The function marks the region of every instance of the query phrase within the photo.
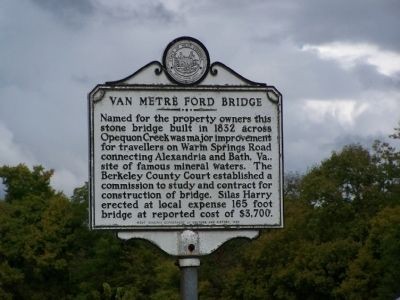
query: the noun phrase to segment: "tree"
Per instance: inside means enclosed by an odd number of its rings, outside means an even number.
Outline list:
[[[399,171],[398,152],[387,144],[377,143],[372,152],[358,145],[346,145],[341,151],[333,152],[331,156],[313,168],[303,176],[290,177],[285,186],[285,228],[280,230],[265,230],[258,239],[248,246],[234,251],[241,251],[241,255],[233,254],[236,260],[232,263],[233,267],[225,267],[218,262],[222,269],[213,273],[204,284],[208,290],[215,289],[217,283],[220,291],[217,298],[232,299],[391,299],[400,294],[398,283],[400,279],[399,234],[399,184],[395,179]]]
[[[365,243],[361,248],[356,259],[350,265],[346,280],[341,284],[340,293],[348,299],[393,299],[400,296],[400,289],[399,285],[400,279],[400,206],[385,208],[375,217],[371,220],[369,233]]]
[[[67,289],[66,283],[68,278],[67,267],[67,257],[66,253],[69,245],[68,239],[70,232],[67,225],[70,219],[69,206],[69,201],[63,194],[55,192],[50,186],[50,178],[53,171],[46,171],[41,167],[34,167],[31,172],[25,165],[19,165],[15,167],[0,167],[0,174],[6,187],[5,202],[0,203],[0,231],[1,247],[0,251],[1,267],[3,271],[12,271],[14,280],[3,289],[7,293],[21,299],[46,299],[55,294],[64,294]]]
[[[5,201],[8,202],[15,200],[23,199],[24,197],[32,194],[46,198],[53,196],[54,192],[50,185],[50,179],[53,174],[53,170],[45,171],[42,166],[35,166],[31,172],[25,165],[21,164],[15,167],[4,166],[0,168],[0,178],[3,178],[3,182],[6,187],[6,192]]]

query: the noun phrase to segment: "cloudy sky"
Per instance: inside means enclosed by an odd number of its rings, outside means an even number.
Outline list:
[[[160,60],[164,49],[172,39],[185,35],[192,36],[203,42],[210,54],[211,62],[220,61],[251,80],[276,86],[284,96],[285,170],[303,172],[345,145],[354,142],[369,146],[374,139],[386,139],[400,119],[400,0],[339,0],[331,1],[309,0],[263,0],[72,0],[1,0],[0,8],[0,165],[25,163],[29,166],[40,164],[55,171],[53,187],[68,194],[87,180],[88,163],[87,94],[96,84],[123,78],[153,60]]]

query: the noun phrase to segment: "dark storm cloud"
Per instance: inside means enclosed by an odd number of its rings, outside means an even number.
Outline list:
[[[87,0],[62,0],[58,1],[48,0],[30,0],[35,4],[61,18],[64,23],[71,25],[78,25],[87,22],[86,18],[95,15],[97,15],[104,20],[113,22],[136,21],[144,21],[167,22],[174,20],[174,14],[166,8],[164,4],[160,2],[146,1],[133,1],[130,3],[123,4],[113,3],[112,1],[103,3]]]
[[[135,5],[129,6],[98,6],[98,12],[103,15],[109,18],[109,21],[118,22],[128,22],[130,21],[135,22],[158,23],[168,23],[174,21],[175,17],[174,13],[167,9],[163,3],[157,2],[143,1],[145,2],[139,1],[139,3]]]
[[[71,13],[88,14],[93,12],[93,6],[90,0],[56,0],[58,1],[50,0],[30,0],[39,6],[45,9],[47,9],[57,14],[63,15]]]
[[[30,0],[35,4],[41,8],[54,14],[58,18],[60,18],[63,22],[72,26],[76,26],[81,24],[85,21],[85,17],[92,14],[94,11],[94,6],[90,0],[41,0]]]
[[[394,50],[400,50],[399,30],[400,26],[400,1],[394,0],[384,0],[380,1],[372,0],[354,0],[350,1],[346,0],[325,1],[315,0],[307,0],[295,2],[297,6],[296,13],[292,15],[291,33],[296,41],[301,44],[307,43],[316,44],[326,43],[337,40],[343,41],[362,42],[367,42],[380,45],[384,48]]]
[[[223,0],[210,2],[204,1],[200,2],[198,9],[202,11],[217,11],[222,14],[231,15],[233,23],[245,25],[256,23],[252,30],[248,32],[249,37],[253,37],[255,41],[261,41],[273,43],[290,38],[300,45],[309,44],[320,44],[335,41],[350,41],[354,43],[368,43],[377,44],[389,50],[400,50],[399,32],[400,24],[400,0],[354,0],[350,1],[346,0],[325,1],[317,0],[286,1],[274,0],[266,1],[262,0],[252,1],[231,1]],[[246,22],[241,22],[245,19],[240,16],[245,16]]]
[[[354,69],[350,72],[352,76],[355,76],[360,83],[363,88],[368,89],[400,89],[400,74],[397,74],[391,77],[385,76],[377,72],[376,67],[369,65],[361,64],[354,67]]]

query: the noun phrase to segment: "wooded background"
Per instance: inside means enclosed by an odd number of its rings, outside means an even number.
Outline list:
[[[253,241],[238,239],[229,242],[212,254],[203,258],[199,278],[200,299],[394,299],[400,295],[400,152],[387,143],[376,141],[368,150],[359,145],[348,145],[317,165],[310,168],[306,174],[286,174],[284,195],[285,229],[263,230],[259,238]],[[7,192],[0,202],[0,299],[179,299],[179,270],[173,259],[148,242],[136,240],[125,242],[117,239],[114,232],[92,231],[88,230],[88,195],[87,184],[75,189],[71,198],[49,186],[52,172],[38,165],[31,170],[23,164],[16,166],[2,166],[0,172]],[[396,128],[392,137],[395,141],[400,139],[400,128]]]

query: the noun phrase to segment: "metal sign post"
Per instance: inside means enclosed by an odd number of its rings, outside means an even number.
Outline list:
[[[197,276],[198,268],[200,265],[200,257],[211,253],[228,240],[239,237],[252,239],[258,236],[259,231],[255,230],[218,231],[199,231],[185,230],[180,232],[176,231],[156,232],[141,231],[129,232],[118,232],[119,239],[127,240],[135,238],[145,239],[151,242],[167,253],[178,258],[178,265],[181,271],[181,296],[183,300],[188,300],[197,299],[197,289],[198,283]]]
[[[198,300],[198,270],[197,270],[200,265],[200,258],[184,258],[178,260],[181,271],[181,298],[184,300]]]
[[[282,180],[283,174],[282,135],[282,96],[275,87],[250,81],[220,62],[210,63],[208,51],[200,41],[190,37],[181,37],[171,42],[164,51],[162,63],[154,60],[126,78],[97,85],[88,96],[89,115],[90,197],[90,225],[92,229],[116,230],[120,239],[142,238],[152,242],[171,255],[178,256],[182,274],[182,298],[192,299],[197,292],[197,269],[200,264],[199,257],[210,253],[227,240],[238,237],[255,238],[261,228],[283,228]]]

